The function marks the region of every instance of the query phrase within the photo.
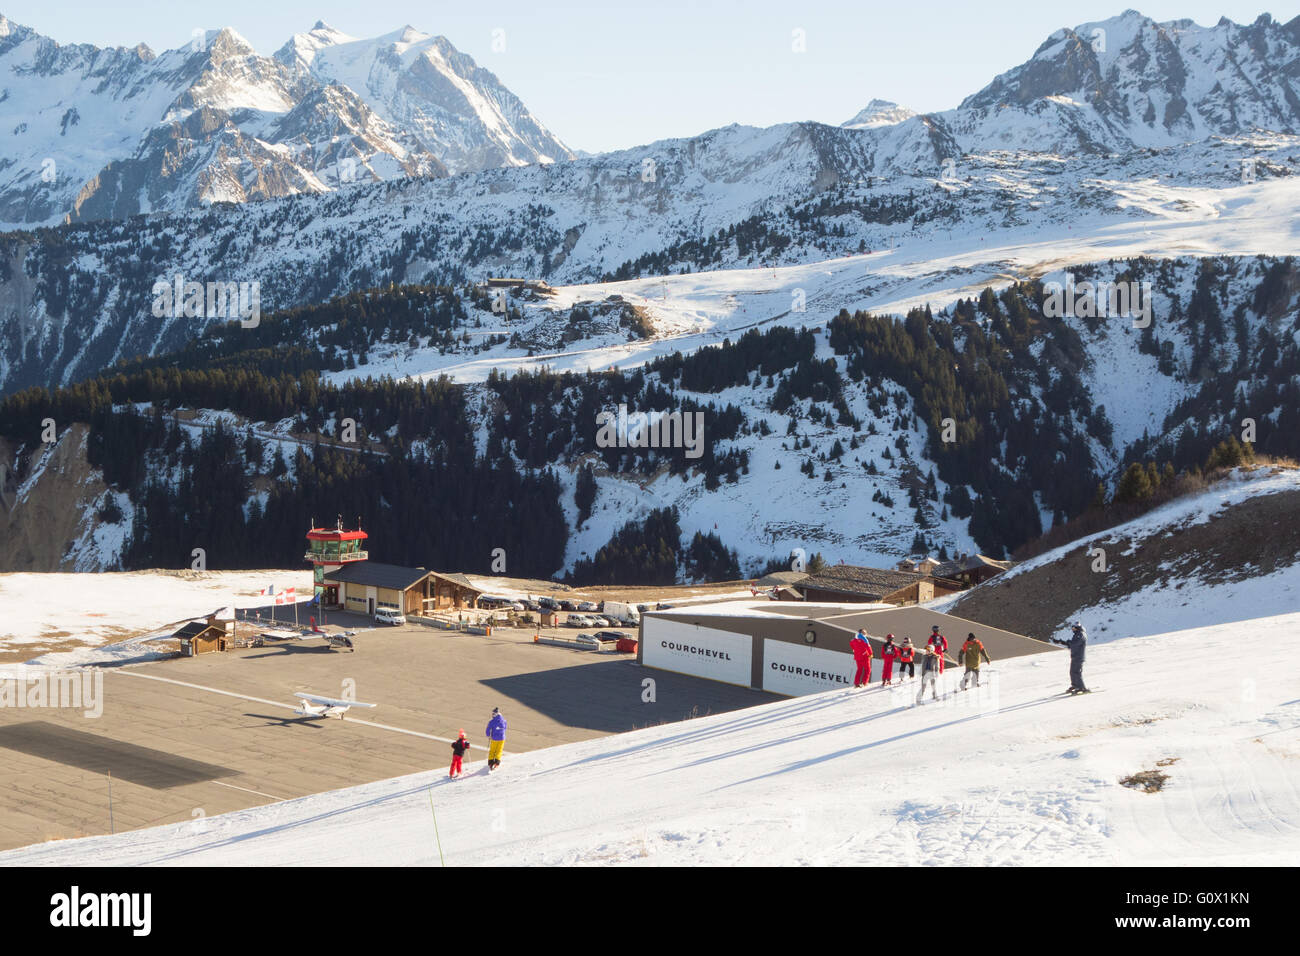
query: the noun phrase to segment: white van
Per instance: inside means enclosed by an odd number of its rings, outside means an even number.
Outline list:
[[[636,605],[622,602],[604,601],[601,606],[600,614],[617,621],[624,626],[637,626],[640,622],[640,614]]]
[[[403,625],[406,623],[406,619],[402,613],[397,609],[381,607],[376,610],[374,617],[375,622],[381,624]]]

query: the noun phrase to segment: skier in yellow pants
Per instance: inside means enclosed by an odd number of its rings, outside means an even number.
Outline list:
[[[488,767],[490,771],[499,766],[504,747],[507,724],[498,707],[494,707],[484,734],[489,738]]]

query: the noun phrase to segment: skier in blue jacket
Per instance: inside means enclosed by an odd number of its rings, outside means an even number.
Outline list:
[[[485,733],[489,740],[488,766],[491,771],[501,764],[500,759],[503,751],[507,725],[505,718],[500,712],[499,708],[494,707],[489,721],[486,728]]]

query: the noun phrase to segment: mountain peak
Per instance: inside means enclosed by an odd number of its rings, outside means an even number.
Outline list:
[[[395,42],[406,44],[410,44],[417,43],[430,38],[430,34],[423,33],[407,23],[401,30],[397,36]]]
[[[252,55],[256,54],[255,49],[246,39],[231,27],[224,27],[219,30],[209,30],[204,33],[202,45],[204,50],[214,59]]]
[[[849,120],[840,125],[844,128],[853,129],[870,129],[895,125],[915,116],[915,112],[892,101],[873,98],[864,109]]]

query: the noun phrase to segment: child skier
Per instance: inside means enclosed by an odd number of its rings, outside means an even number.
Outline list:
[[[503,752],[507,726],[504,716],[500,713],[499,708],[494,707],[484,734],[489,738],[488,769],[493,770],[500,765]]]
[[[931,634],[927,642],[927,646],[934,648],[939,657],[939,674],[944,673],[944,658],[949,646],[947,640],[940,632],[938,625],[933,625]]]
[[[940,665],[941,658],[936,652],[933,646],[928,645],[922,661],[922,669],[920,687],[917,697],[917,705],[922,702],[925,689],[928,682],[932,695],[932,699],[937,700],[937,677],[941,670]]]
[[[892,685],[892,674],[895,658],[898,654],[898,647],[894,642],[894,636],[891,632],[887,637],[882,649],[883,668],[882,675],[882,685]]]
[[[864,630],[860,628],[850,642],[857,668],[854,681],[854,688],[869,686],[871,675],[872,650]]]
[[[905,673],[910,678],[915,679],[915,666],[914,661],[915,649],[909,637],[906,637],[898,648],[898,656],[900,672],[900,681]]]
[[[450,777],[454,778],[462,775],[462,759],[465,752],[469,749],[470,745],[465,736],[465,732],[461,728],[457,740],[452,742],[451,747],[453,755],[449,775]]]
[[[975,687],[980,687],[980,673],[981,657],[984,662],[991,664],[991,660],[982,644],[973,633],[968,633],[968,637],[962,646],[960,653],[966,667],[960,686],[960,690],[965,690],[968,682],[973,674]]]

